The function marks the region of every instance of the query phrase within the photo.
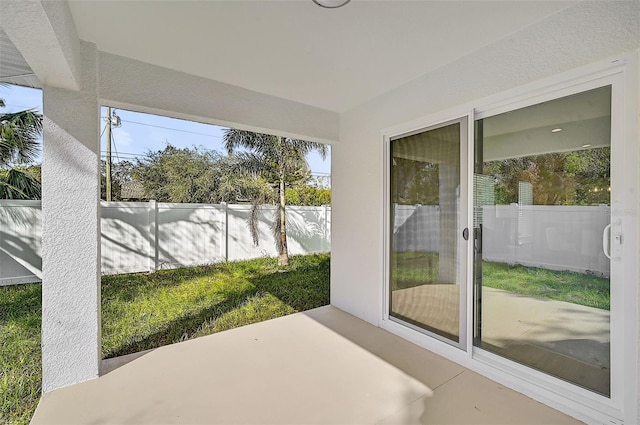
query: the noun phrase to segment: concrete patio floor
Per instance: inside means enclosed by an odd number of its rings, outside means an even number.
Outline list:
[[[43,396],[31,424],[388,424],[579,424],[576,420],[331,306],[320,308],[152,350],[94,380],[55,391]]]

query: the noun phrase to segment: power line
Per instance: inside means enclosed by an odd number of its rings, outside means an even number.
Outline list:
[[[40,109],[40,108],[36,106],[37,107],[32,106],[20,105],[7,103],[6,102],[5,107],[10,107],[8,106],[15,107],[24,108],[30,110],[34,110],[39,111]]]
[[[223,136],[216,135],[198,132],[191,131],[162,126],[151,124],[134,121],[122,119],[121,122],[125,122],[144,126],[162,129],[178,132],[203,136],[210,137],[216,139],[223,139]],[[204,125],[213,125],[211,124],[201,124]],[[219,127],[222,128],[224,127]]]
[[[119,153],[122,155],[139,156],[143,156],[147,154],[143,153],[138,153],[124,152]],[[105,150],[101,150],[102,154],[103,153],[107,152]]]
[[[162,129],[179,132],[198,135],[215,138],[219,139],[223,138],[221,136],[203,133],[173,128],[167,127],[151,124],[138,122],[134,121],[126,120],[123,119],[122,122],[125,122],[135,124]]]
[[[125,157],[138,158],[136,157],[144,156],[143,154],[139,155],[131,154],[120,153],[120,156]],[[101,151],[101,155],[104,156],[106,155],[106,153],[105,151]]]

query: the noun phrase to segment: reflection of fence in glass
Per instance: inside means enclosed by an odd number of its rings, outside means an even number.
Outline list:
[[[495,205],[495,186],[494,177],[492,176],[477,174],[473,175],[474,195],[473,200],[474,204],[473,213],[473,227],[477,229],[481,223],[482,225],[482,207],[486,205]]]
[[[488,261],[544,268],[555,270],[566,270],[597,275],[609,278],[609,262],[602,250],[602,233],[605,227],[610,221],[610,207],[605,205],[601,206],[538,206],[511,204],[513,205],[486,205],[482,207],[483,233],[483,259]],[[394,205],[394,219],[393,246],[395,252],[438,252],[439,240],[439,212],[437,206],[422,206]]]
[[[159,269],[204,264],[228,260],[241,260],[266,256],[273,257],[277,256],[271,231],[271,225],[275,210],[275,206],[264,206],[260,214],[259,226],[260,240],[259,246],[254,246],[247,225],[249,205],[181,204],[151,202],[102,202],[101,215],[101,250],[103,274],[109,274],[153,271]],[[41,275],[41,214],[40,201],[0,201],[0,285],[6,285],[37,281]],[[331,210],[330,206],[314,207],[287,206],[287,229],[289,253],[293,255],[326,252],[330,252],[330,236]]]
[[[529,182],[518,181],[518,205],[534,205],[533,198],[533,185]]]

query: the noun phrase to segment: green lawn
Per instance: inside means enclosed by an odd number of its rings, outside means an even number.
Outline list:
[[[225,330],[329,304],[330,255],[291,256],[291,265],[286,271],[278,268],[276,259],[263,258],[255,260],[162,271],[151,274],[133,274],[102,277],[102,351],[105,358],[127,354]],[[41,314],[41,291],[39,283],[0,288],[0,393],[2,397],[0,424],[28,424],[39,398],[41,383],[40,330]]]
[[[4,287],[0,287],[0,396],[2,401],[0,413],[0,424],[27,424],[31,417],[40,397],[41,379],[41,353],[40,349],[41,311],[41,288],[39,283]]]
[[[392,290],[403,289],[425,284],[426,282],[430,283],[437,282],[438,278],[438,269],[439,259],[438,254],[426,252],[397,252],[392,254],[391,261],[391,284]]]
[[[483,261],[483,286],[505,290],[519,294],[553,299],[608,310],[610,306],[610,289],[609,280],[591,275],[567,271],[560,271]],[[392,260],[392,290],[402,289],[424,284],[428,282],[437,282],[438,276],[438,257],[437,253],[413,252],[394,253]]]
[[[567,271],[557,271],[540,268],[511,265],[501,263],[483,262],[483,285],[489,287],[505,290],[524,295],[558,300],[608,310],[610,309],[610,287],[609,280],[591,275]]]

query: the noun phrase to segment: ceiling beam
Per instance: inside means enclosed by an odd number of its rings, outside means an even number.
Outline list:
[[[77,34],[73,19],[66,1],[43,1],[1,0],[0,5],[0,25],[11,41],[20,52],[41,83],[50,86],[74,90],[79,90],[81,81],[80,40]]]

